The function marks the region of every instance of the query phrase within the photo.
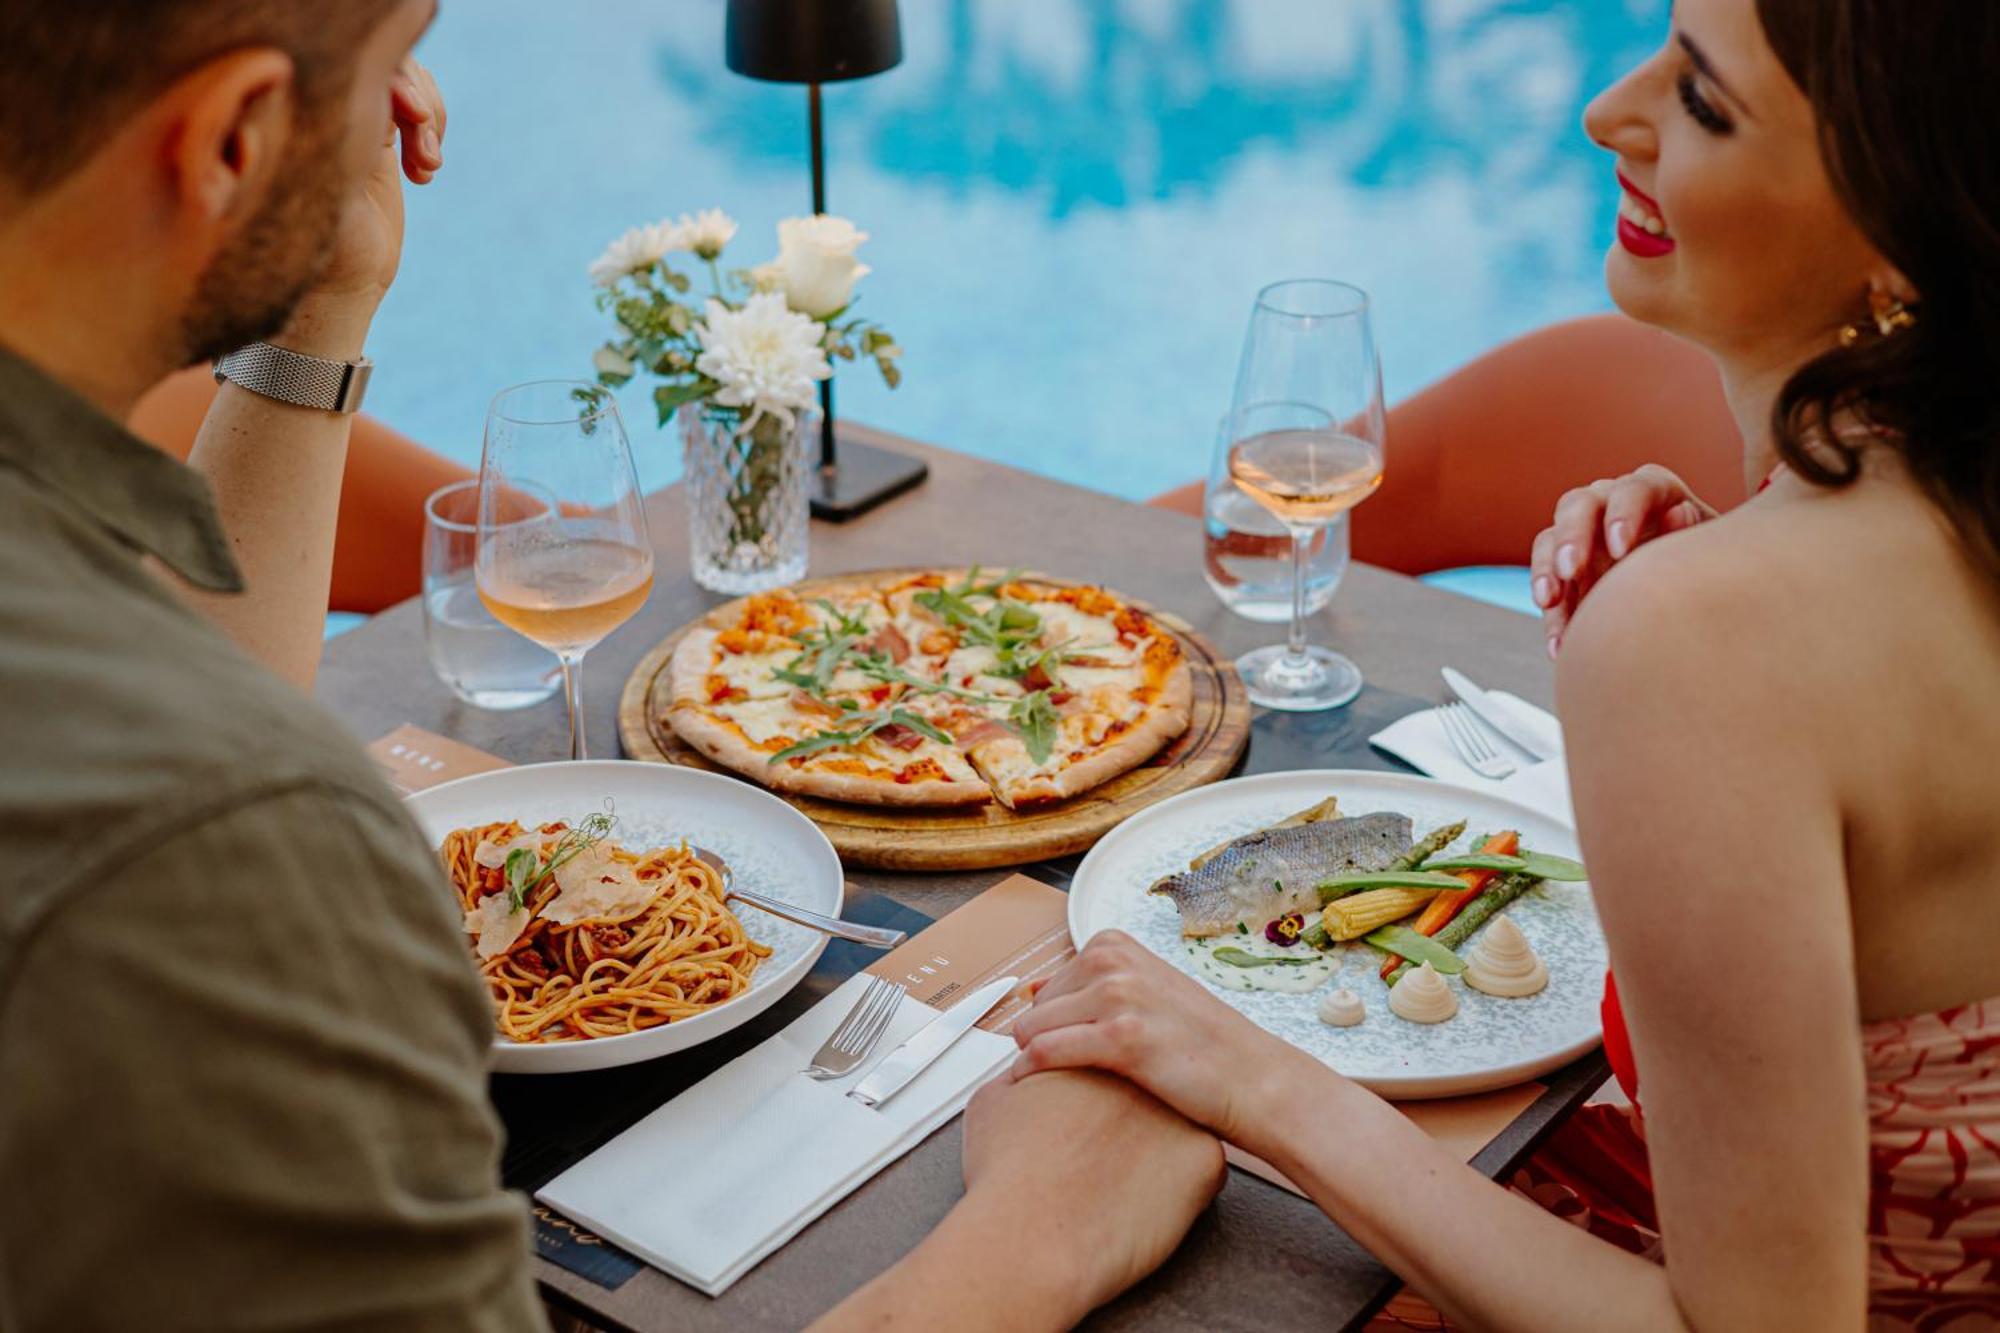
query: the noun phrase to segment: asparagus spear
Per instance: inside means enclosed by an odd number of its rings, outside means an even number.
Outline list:
[[[1433,831],[1421,839],[1388,866],[1387,871],[1413,871],[1460,836],[1467,825],[1462,820]],[[1332,941],[1322,921],[1314,921],[1301,932],[1300,939],[1315,948],[1323,950],[1331,946]],[[1322,905],[1336,897],[1342,896],[1342,891],[1321,891]]]
[[[1457,916],[1437,933],[1435,940],[1449,949],[1457,950],[1488,920],[1511,903],[1529,889],[1542,881],[1536,876],[1517,873],[1504,876],[1496,880],[1463,908]],[[1392,987],[1413,965],[1406,962],[1387,977],[1387,983]]]

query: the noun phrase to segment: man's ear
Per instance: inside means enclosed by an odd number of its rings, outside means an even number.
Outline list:
[[[222,55],[182,79],[156,104],[170,115],[175,128],[165,146],[167,171],[182,207],[195,209],[205,220],[216,221],[246,215],[268,192],[294,125],[294,65],[287,53],[271,48],[255,48]]]

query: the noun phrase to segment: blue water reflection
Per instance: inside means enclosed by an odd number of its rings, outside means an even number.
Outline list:
[[[1389,392],[1400,397],[1512,333],[1604,305],[1599,273],[1616,194],[1607,163],[1577,129],[1583,103],[1660,39],[1669,0],[903,0],[906,61],[887,75],[826,90],[831,206],[870,230],[866,305],[907,347],[905,387],[892,393],[857,373],[842,377],[841,407],[853,417],[1138,498],[1202,471],[1254,290],[1278,277],[1339,275],[1375,292]],[[377,328],[377,408],[456,457],[474,458],[486,397],[507,382],[584,370],[599,326],[582,268],[612,233],[661,214],[720,204],[745,223],[734,256],[746,264],[767,257],[773,224],[805,206],[803,90],[742,80],[722,67],[720,0],[596,0],[590,7],[464,0],[448,5],[423,48],[452,100],[446,176],[413,196],[405,272]],[[652,431],[641,393],[625,395],[648,485],[676,474],[670,441]]]

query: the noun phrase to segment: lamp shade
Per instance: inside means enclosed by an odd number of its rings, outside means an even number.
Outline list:
[[[726,63],[733,72],[764,81],[816,84],[868,77],[894,67],[903,58],[897,0],[729,0],[726,19]]]

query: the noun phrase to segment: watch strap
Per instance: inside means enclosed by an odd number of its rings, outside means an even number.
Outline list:
[[[260,341],[248,344],[215,360],[213,373],[217,381],[228,381],[257,394],[294,405],[345,414],[359,411],[373,370],[373,362],[365,357],[351,362],[318,358]]]

